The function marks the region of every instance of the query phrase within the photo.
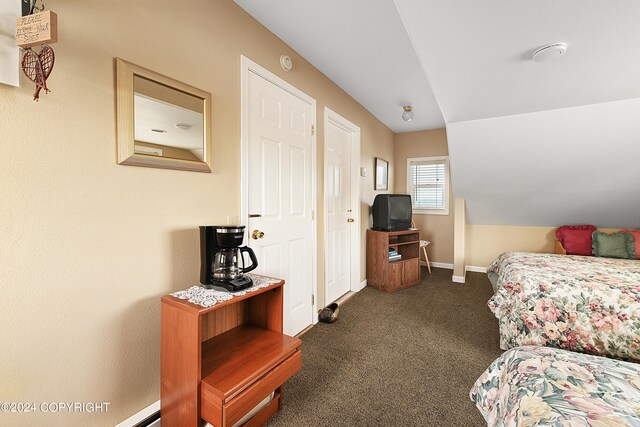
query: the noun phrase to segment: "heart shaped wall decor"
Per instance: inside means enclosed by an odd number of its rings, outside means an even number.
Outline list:
[[[40,92],[43,88],[47,94],[50,90],[47,88],[46,81],[51,73],[55,62],[55,57],[53,49],[49,46],[45,44],[42,47],[41,51],[37,54],[30,48],[26,48],[21,63],[23,73],[25,74],[27,78],[36,84],[36,90],[34,94],[34,100],[38,100]]]

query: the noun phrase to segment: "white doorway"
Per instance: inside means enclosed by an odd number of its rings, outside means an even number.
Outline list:
[[[360,144],[360,128],[325,106],[324,123],[324,152],[325,248],[325,305],[335,301],[350,291],[360,290],[360,205],[359,198]]]
[[[316,205],[316,175],[315,100],[243,56],[241,60],[242,124],[242,218],[247,227],[249,246],[253,248],[258,259],[257,274],[284,279],[284,334],[295,335],[314,323],[316,278],[316,241],[315,213]]]

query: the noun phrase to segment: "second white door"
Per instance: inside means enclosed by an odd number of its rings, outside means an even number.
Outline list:
[[[325,120],[325,171],[326,237],[325,300],[327,304],[336,300],[351,290],[352,227],[357,227],[354,209],[352,205],[352,139],[353,133],[334,121]]]

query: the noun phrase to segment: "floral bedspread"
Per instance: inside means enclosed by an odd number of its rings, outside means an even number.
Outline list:
[[[606,358],[544,347],[517,347],[506,352],[492,363],[471,388],[470,397],[483,415],[488,425],[497,427],[508,426],[591,426],[640,426],[640,365]]]
[[[584,352],[640,360],[640,261],[592,257],[526,253],[503,253],[490,266],[487,272],[497,275],[496,292],[487,304],[499,320],[501,349],[507,349],[522,345],[544,345]]]

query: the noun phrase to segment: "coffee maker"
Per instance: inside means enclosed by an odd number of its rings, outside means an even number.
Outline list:
[[[246,246],[240,246],[244,238],[245,226],[200,226],[201,271],[200,280],[204,288],[210,289],[216,287],[221,287],[233,292],[241,290],[252,286],[252,279],[242,274],[255,269],[258,265],[257,259],[253,250]],[[251,260],[251,265],[245,267],[243,253],[248,253]]]

